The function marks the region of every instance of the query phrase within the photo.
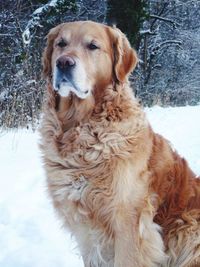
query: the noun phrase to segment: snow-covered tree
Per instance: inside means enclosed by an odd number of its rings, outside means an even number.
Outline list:
[[[136,85],[136,91],[138,95],[146,104],[151,105],[155,103],[168,105],[171,104],[176,105],[195,104],[200,101],[200,56],[199,52],[200,34],[200,1],[179,0],[161,1],[151,0],[148,7],[149,19],[143,23],[143,27],[140,31],[141,39],[139,50],[140,62],[137,72],[134,78]]]
[[[109,24],[115,24],[120,30],[126,34],[128,38],[132,45],[136,47],[138,47],[139,40],[139,31],[141,27],[142,23],[147,17],[147,11],[146,9],[147,5],[146,0],[117,0],[119,1],[112,0],[108,0],[107,3],[108,4],[107,11],[107,20]]]
[[[0,125],[7,127],[12,127],[25,126],[37,120],[40,114],[42,99],[43,97],[44,83],[41,76],[42,65],[41,67],[41,56],[46,42],[45,37],[50,29],[60,23],[70,21],[91,19],[101,22],[105,21],[105,14],[106,2],[103,0],[19,0],[16,1],[9,0],[5,1],[0,1],[0,39],[1,43],[0,50],[0,66],[1,70],[0,77]]]

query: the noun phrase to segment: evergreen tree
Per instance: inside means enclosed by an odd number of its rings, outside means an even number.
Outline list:
[[[146,10],[147,5],[147,1],[143,0],[108,0],[107,20],[109,24],[116,24],[116,25],[122,32],[126,33],[127,36],[132,45],[133,45],[137,48],[139,45],[139,31],[142,23],[147,17],[148,16]]]

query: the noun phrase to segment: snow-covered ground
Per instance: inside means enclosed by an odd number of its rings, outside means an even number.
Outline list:
[[[1,165],[0,178],[0,267],[79,267],[83,266],[81,259],[78,255],[75,242],[71,239],[70,234],[61,228],[61,223],[55,214],[52,207],[46,191],[44,172],[42,168],[41,155],[38,148],[39,136],[37,132],[33,133],[29,130],[20,130],[16,132],[0,132],[0,161]],[[158,107],[151,108],[146,110],[150,121],[155,131],[160,133],[170,140],[174,146],[189,162],[193,170],[200,175],[200,106],[194,107],[172,108],[165,109]]]

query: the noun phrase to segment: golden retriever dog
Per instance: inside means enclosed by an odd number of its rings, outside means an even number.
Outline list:
[[[115,28],[89,21],[83,22],[63,23],[52,29],[48,35],[47,45],[43,57],[44,71],[47,81],[47,93],[41,130],[41,145],[48,184],[48,189],[56,210],[67,227],[75,237],[83,259],[85,267],[152,267],[156,266],[173,267],[189,267],[200,266],[200,181],[188,166],[187,162],[172,149],[168,141],[153,131],[144,112],[135,98],[128,82],[128,76],[137,64],[137,56],[123,33]]]

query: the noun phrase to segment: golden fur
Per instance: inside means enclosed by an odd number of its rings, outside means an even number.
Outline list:
[[[186,161],[177,154],[163,137],[154,133],[147,120],[144,112],[133,95],[127,79],[129,74],[134,68],[137,62],[136,54],[129,44],[125,36],[118,29],[91,22],[76,22],[62,24],[51,30],[48,36],[48,42],[43,56],[44,68],[44,73],[47,78],[47,96],[41,128],[42,141],[41,148],[43,153],[49,192],[53,200],[54,206],[68,228],[76,238],[84,263],[84,267],[151,267],[155,266],[186,267],[200,266],[200,181],[190,169]],[[87,78],[93,89],[90,95],[85,99],[81,99],[72,93],[67,97],[61,97],[54,91],[52,83],[52,72],[56,59],[63,54],[76,56],[82,63],[87,72]],[[84,46],[84,42],[91,36],[101,44],[101,48],[96,51],[88,51]],[[58,48],[54,42],[64,36],[68,36],[69,44],[65,49]]]

